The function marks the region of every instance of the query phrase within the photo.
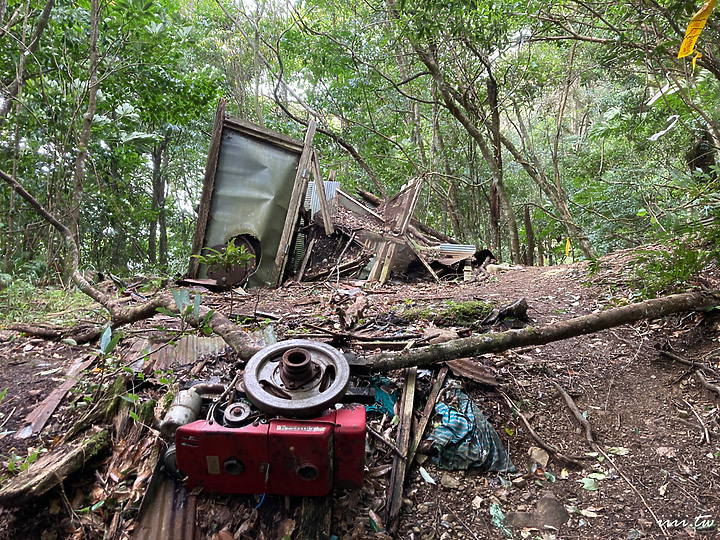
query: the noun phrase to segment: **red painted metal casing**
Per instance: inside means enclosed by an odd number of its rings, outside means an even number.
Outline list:
[[[187,488],[201,486],[206,491],[226,493],[258,494],[263,493],[282,495],[317,496],[325,495],[334,487],[357,487],[362,486],[365,448],[365,408],[361,406],[348,406],[314,419],[271,419],[269,423],[232,428],[201,420],[179,427],[176,433],[176,456],[178,468],[187,476]]]

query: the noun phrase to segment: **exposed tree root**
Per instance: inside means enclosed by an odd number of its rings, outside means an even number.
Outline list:
[[[585,465],[581,462],[579,457],[573,457],[565,455],[552,445],[544,441],[534,430],[528,420],[517,407],[513,401],[502,391],[501,394],[513,412],[515,414],[521,419],[529,433],[541,448],[542,448],[553,456],[558,460],[566,463],[580,469],[585,468]]]
[[[573,399],[562,386],[554,381],[549,380],[550,384],[559,392],[565,401],[568,408],[572,413],[576,420],[584,430],[585,437],[590,446],[594,451],[598,451],[598,447],[593,434],[592,428],[588,420],[583,415],[575,403]]]

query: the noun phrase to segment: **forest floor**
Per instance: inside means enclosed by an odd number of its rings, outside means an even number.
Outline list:
[[[496,381],[489,385],[449,374],[446,386],[462,388],[478,405],[499,434],[518,472],[508,475],[439,469],[430,457],[412,467],[405,486],[397,532],[389,536],[381,523],[393,455],[379,439],[368,436],[365,482],[361,489],[335,493],[332,533],[341,538],[483,539],[516,538],[716,538],[720,535],[720,398],[700,385],[692,367],[667,358],[666,352],[689,361],[704,361],[718,370],[720,319],[715,312],[696,312],[612,329],[545,345],[483,356],[474,360]],[[390,332],[425,333],[439,324],[478,328],[477,321],[452,321],[453,304],[478,300],[501,306],[526,297],[533,324],[548,324],[634,301],[627,284],[628,253],[603,256],[599,270],[590,276],[587,264],[511,269],[482,282],[396,283],[366,290],[365,331],[387,336]],[[23,440],[12,437],[25,426],[24,417],[63,380],[62,375],[76,359],[92,354],[92,348],[43,340],[0,329],[0,390],[8,388],[0,404],[0,476],[11,477],[8,466],[20,468],[28,456],[49,454],[67,428],[77,419],[102,372],[96,368],[66,397],[40,434]],[[0,538],[102,538],[113,519],[108,488],[108,457],[100,457],[44,496],[16,507],[11,502],[0,508]],[[264,318],[280,340],[313,333],[307,322],[335,331],[337,299],[357,294],[360,283],[342,281],[315,285],[294,285],[275,291],[254,291],[242,297],[219,294],[203,293],[203,303],[225,312],[251,313],[258,310],[279,318]],[[196,502],[200,538],[297,538],[298,502],[281,497],[199,495]],[[161,315],[128,328],[116,354],[121,358],[131,347],[132,338],[163,334],[178,321]],[[237,368],[237,359],[226,351],[206,359],[197,378],[207,380],[216,375],[227,384]],[[577,457],[585,466],[580,470],[550,454],[548,462],[521,419],[511,411],[503,393],[516,403],[539,437],[564,455]],[[595,453],[555,385],[567,390],[591,426],[600,451]],[[169,383],[153,376],[132,388],[137,399],[161,398]],[[119,538],[132,536],[138,524],[130,511],[113,522]],[[420,371],[415,410],[421,412],[434,369]],[[394,423],[377,413],[368,413],[368,423],[394,441]],[[177,382],[188,380],[193,365],[175,365],[168,371]],[[402,388],[405,375],[400,371],[388,374],[387,390]],[[711,269],[703,277],[715,291],[720,288],[718,273]],[[413,312],[414,320],[388,322],[387,313],[406,316]],[[131,507],[117,490],[112,494],[117,507]]]

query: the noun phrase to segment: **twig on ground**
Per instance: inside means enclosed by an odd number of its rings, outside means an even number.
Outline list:
[[[471,528],[453,511],[452,510],[450,511],[457,521],[471,534],[473,538],[478,539],[480,539],[479,538]]]
[[[586,466],[578,460],[582,458],[566,456],[563,454],[556,448],[543,440],[534,430],[530,424],[528,419],[523,415],[514,403],[505,392],[501,392],[501,394],[513,412],[521,419],[529,433],[538,444],[542,448],[551,454],[557,459],[582,469]]]
[[[571,396],[567,393],[563,387],[554,381],[550,380],[550,384],[554,386],[564,399],[569,409],[578,422],[584,429],[586,439],[593,450],[598,452],[598,446],[594,438],[590,424],[579,409]]]
[[[0,428],[4,427],[5,425],[13,415],[15,411],[17,408],[17,406],[12,409],[12,410],[5,419],[0,426]]]
[[[665,528],[653,510],[649,505],[643,496],[626,475],[622,472],[618,466],[603,449],[598,446],[597,451],[612,465],[615,470],[623,479],[635,493],[639,498],[652,516],[664,537],[669,538],[668,534]]]
[[[699,415],[695,409],[687,400],[683,400],[684,402],[692,411],[700,424],[700,425],[703,430],[703,435],[700,440],[701,444],[704,438],[710,445],[710,437],[706,426],[702,419]]]
[[[406,455],[394,444],[390,441],[383,435],[377,431],[368,424],[367,428],[371,435],[375,436],[379,440],[395,452],[401,459],[405,459]]]

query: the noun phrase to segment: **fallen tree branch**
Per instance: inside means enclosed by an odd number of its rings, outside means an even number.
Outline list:
[[[103,306],[110,313],[111,325],[114,328],[154,316],[160,307],[177,313],[178,309],[172,296],[167,293],[159,294],[143,304],[128,306],[120,300],[109,295],[90,284],[79,270],[80,258],[80,251],[70,230],[45,209],[20,183],[0,169],[0,178],[13,188],[37,212],[63,236],[66,245],[71,255],[71,279],[81,291]],[[208,325],[229,344],[241,358],[248,359],[260,349],[251,344],[245,334],[235,324],[222,314],[214,311],[207,321]],[[199,320],[205,320],[211,311],[206,307],[200,306]],[[197,326],[199,322],[192,317],[187,321]]]
[[[643,319],[653,319],[673,314],[711,307],[720,303],[719,292],[691,292],[663,297],[603,311],[554,323],[498,333],[478,335],[420,348],[394,353],[379,353],[365,358],[371,372],[384,372],[414,366],[426,366],[459,358],[476,356],[491,352],[498,352],[518,347],[542,345],[552,342],[593,333],[620,325],[636,322]]]
[[[568,408],[571,412],[584,431],[586,440],[594,451],[598,451],[598,447],[593,434],[592,428],[589,422],[578,408],[573,399],[562,386],[554,381],[550,380],[550,384],[559,392],[565,401]]]
[[[501,392],[501,394],[507,403],[511,410],[515,414],[521,419],[529,433],[538,444],[539,446],[559,460],[574,466],[580,469],[584,469],[585,465],[579,460],[582,458],[567,456],[560,452],[557,448],[543,440],[534,430],[528,420],[505,392]]]

